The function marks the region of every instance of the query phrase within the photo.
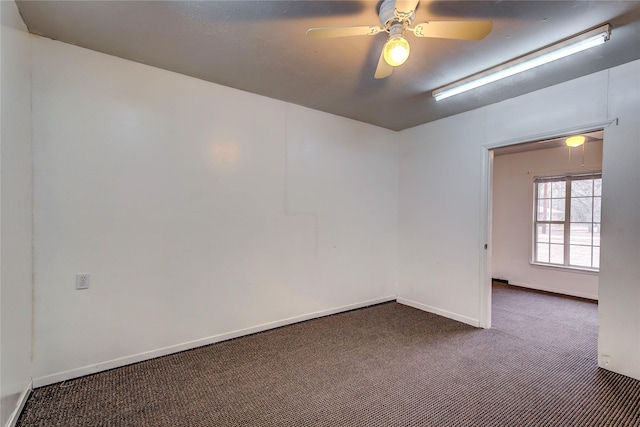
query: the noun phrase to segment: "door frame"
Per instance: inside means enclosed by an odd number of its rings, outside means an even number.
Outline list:
[[[594,123],[585,124],[575,127],[553,130],[537,134],[519,137],[506,140],[489,142],[482,146],[482,152],[481,207],[481,243],[480,276],[479,305],[480,309],[479,326],[486,329],[491,328],[492,255],[492,196],[494,149],[524,143],[556,138],[571,134],[591,132],[618,124],[618,118]]]

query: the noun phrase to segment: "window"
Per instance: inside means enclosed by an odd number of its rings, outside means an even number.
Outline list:
[[[601,188],[602,184],[601,173],[593,174],[556,177],[535,178],[535,197],[533,262],[539,264],[570,267],[597,271],[599,269],[601,217]]]

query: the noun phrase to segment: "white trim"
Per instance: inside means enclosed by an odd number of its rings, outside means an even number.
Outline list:
[[[398,303],[405,305],[448,318],[470,325],[476,327],[480,327],[480,321],[457,313],[452,312],[442,309],[427,305],[411,300],[399,297],[397,299]]]
[[[40,387],[59,382],[135,363],[219,342],[252,334],[313,319],[339,313],[395,300],[397,296],[393,295],[325,310],[288,318],[251,327],[208,337],[132,355],[106,361],[44,376],[33,379],[33,387]]]
[[[506,140],[489,143],[482,145],[486,150],[490,150],[515,144],[539,141],[557,138],[571,134],[578,133],[584,133],[602,129],[609,126],[618,124],[618,118],[614,119],[611,119],[577,127],[563,129],[527,136],[514,138]]]
[[[481,249],[486,253],[481,253],[480,257],[479,288],[479,311],[481,318],[479,323],[483,328],[491,328],[492,312],[492,237],[492,207],[493,163],[494,155],[491,149],[492,145],[484,145],[482,159],[481,196],[483,200],[481,200],[480,231],[486,242],[491,244],[487,250]]]
[[[513,286],[526,288],[548,292],[559,294],[566,295],[588,299],[594,300],[598,301],[598,295],[595,295],[587,293],[570,291],[563,289],[559,289],[540,285],[509,281],[509,285]]]
[[[16,424],[32,391],[33,387],[33,383],[30,381],[26,388],[22,393],[18,401],[18,404],[15,409],[11,414],[6,422],[5,427],[15,427]]]
[[[486,329],[491,328],[492,321],[491,312],[492,296],[491,287],[482,286],[482,283],[491,283],[492,247],[492,221],[488,221],[484,220],[485,214],[488,218],[492,218],[492,197],[493,167],[494,155],[493,151],[486,150],[486,156],[483,156],[482,173],[483,179],[480,183],[481,187],[480,194],[481,194],[480,231],[481,241],[479,242],[481,253],[479,267],[480,280],[479,299],[479,326]]]
[[[531,267],[545,269],[567,272],[568,273],[576,273],[592,275],[599,276],[599,269],[590,269],[572,266],[568,266],[555,264],[548,264],[537,262],[530,262],[529,264]]]

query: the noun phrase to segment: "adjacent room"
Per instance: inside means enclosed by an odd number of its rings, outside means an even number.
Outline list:
[[[361,1],[1,1],[0,287],[0,426],[279,426],[640,425],[640,3],[634,1],[498,2],[407,0]],[[568,147],[567,137],[584,137],[582,146]],[[574,319],[589,319],[576,329]]]
[[[598,320],[597,315],[601,228],[603,130],[584,133],[578,137],[570,135],[506,146],[493,150],[492,201],[491,228],[492,232],[491,255],[491,273],[493,281],[492,327],[531,341],[535,344],[544,344],[564,352],[573,352],[587,358],[597,359]],[[523,291],[527,289],[539,290],[551,294]]]
[[[570,136],[507,146],[494,150],[492,188],[492,277],[513,285],[590,299],[598,301],[598,275],[600,262],[603,130],[582,134],[581,144],[573,147],[566,143]]]

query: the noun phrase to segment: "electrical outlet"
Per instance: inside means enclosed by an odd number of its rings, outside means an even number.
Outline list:
[[[77,274],[76,277],[76,289],[78,290],[89,289],[90,285],[90,275],[88,274]]]

